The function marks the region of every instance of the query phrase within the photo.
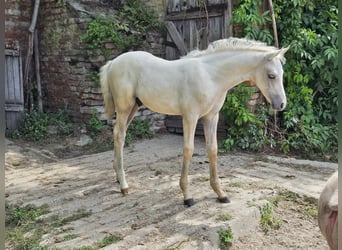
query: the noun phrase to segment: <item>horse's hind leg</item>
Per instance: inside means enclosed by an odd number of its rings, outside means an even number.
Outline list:
[[[226,195],[221,188],[218,176],[217,169],[217,134],[216,136],[217,130],[217,125],[219,117],[218,113],[202,118],[203,123],[206,142],[206,150],[209,158],[210,170],[210,184],[213,190],[217,193],[218,197],[218,200],[223,203],[228,203],[230,202]]]
[[[114,143],[114,159],[113,166],[116,173],[116,175],[117,179],[120,184],[120,189],[123,194],[127,194],[128,192],[128,185],[125,177],[125,173],[123,165],[123,148],[124,146],[126,133],[128,114],[124,113],[117,112],[116,118],[116,122],[113,129]]]
[[[113,129],[114,143],[114,160],[113,167],[116,173],[117,179],[120,184],[120,189],[123,194],[127,194],[129,186],[126,180],[124,168],[123,163],[123,150],[125,142],[126,133],[128,126],[133,119],[136,112],[139,108],[137,104],[134,104],[129,107],[125,109],[127,111],[118,111],[116,115],[116,122]]]
[[[132,109],[128,117],[127,121],[126,130],[127,130],[129,125],[132,121],[134,119],[135,115],[139,108],[139,105],[136,103]]]

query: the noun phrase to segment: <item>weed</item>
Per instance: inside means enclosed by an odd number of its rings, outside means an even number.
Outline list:
[[[232,245],[233,237],[233,233],[231,228],[229,226],[228,229],[220,229],[218,232],[219,236],[220,246],[222,249],[229,249]]]
[[[143,120],[139,117],[133,121],[128,128],[126,135],[126,139],[125,142],[126,146],[131,144],[134,140],[146,138],[151,138],[154,136],[154,132],[150,129],[151,125],[151,122],[146,119],[147,120]]]
[[[72,221],[89,216],[91,212],[83,210],[77,210],[75,214],[63,219],[56,215],[44,218],[41,216],[48,213],[49,209],[47,205],[45,205],[38,207],[32,205],[20,206],[14,206],[6,203],[6,216],[5,220],[6,230],[6,245],[10,246],[11,249],[40,249],[38,250],[52,249],[47,247],[43,247],[39,245],[43,235],[49,233],[56,231],[56,228],[64,225]],[[69,234],[64,237],[64,240],[70,240],[76,238],[77,234]]]
[[[238,182],[233,182],[229,183],[230,188],[231,187],[235,187],[240,188],[242,187],[242,184]]]
[[[95,250],[96,248],[89,246],[81,246],[80,248],[74,249],[72,250]]]
[[[282,220],[278,218],[277,218],[273,215],[274,209],[274,205],[270,203],[266,203],[261,209],[260,207],[260,215],[261,213],[260,223],[262,230],[266,233],[271,229],[277,229],[281,226],[282,222]]]
[[[233,216],[229,214],[220,214],[217,219],[217,220],[222,221],[228,221],[233,219]]]
[[[68,234],[64,236],[64,241],[68,241],[76,238],[80,235],[77,234]]]
[[[6,230],[6,245],[10,246],[14,249],[48,249],[38,245],[43,234],[47,233],[49,231],[47,227],[43,224],[39,218],[42,215],[48,213],[48,207],[49,206],[45,205],[38,207],[31,205],[27,205],[23,207],[15,206],[6,203],[5,208],[6,216],[5,220]]]
[[[76,250],[93,250],[96,249],[90,246],[82,246],[78,249]]]
[[[70,216],[65,218],[61,221],[63,223],[61,224],[66,224],[71,222],[74,221],[78,220],[82,218],[89,217],[92,213],[91,211],[87,211],[83,209],[78,209],[75,213]]]
[[[44,214],[48,213],[48,206],[44,205],[40,207],[36,207],[32,205],[27,205],[23,207],[19,207],[8,204],[7,203],[5,207],[6,209],[6,222],[5,220],[6,227],[17,226],[24,225],[30,222],[35,220],[40,216]]]
[[[92,112],[91,117],[88,124],[88,130],[91,136],[94,136],[101,132],[105,127],[106,125],[102,122],[104,121],[99,120],[98,115],[98,113],[96,109],[93,109]]]
[[[107,235],[109,236],[105,236],[101,241],[97,242],[97,246],[100,248],[102,248],[106,246],[110,245],[119,241],[122,240],[122,237],[117,236],[113,235]]]
[[[208,176],[200,176],[199,179],[200,182],[206,182],[210,180],[210,177]]]
[[[53,126],[57,128],[57,133],[63,136],[69,135],[73,133],[75,129],[74,125],[69,121],[68,115],[68,111],[65,109],[61,109],[56,112],[45,113],[35,110],[28,112],[24,112],[23,121],[23,126],[19,129],[7,135],[10,137],[16,139],[23,138],[29,141],[40,141],[46,138],[48,134],[48,127]]]

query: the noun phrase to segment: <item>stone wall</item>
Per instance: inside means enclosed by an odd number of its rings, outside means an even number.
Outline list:
[[[99,15],[117,15],[117,12],[105,5],[98,3],[101,1],[66,1],[44,0],[41,5],[39,17],[39,22],[41,70],[42,85],[44,86],[44,103],[47,110],[55,110],[61,108],[67,108],[70,112],[72,119],[76,122],[83,122],[88,119],[94,109],[98,111],[101,119],[105,119],[103,112],[103,103],[101,91],[99,84],[96,80],[99,69],[106,61],[105,56],[101,50],[97,49],[90,49],[88,44],[82,41],[82,35],[86,34],[88,23],[95,17]],[[162,56],[164,52],[161,35],[157,33],[148,33],[143,49],[159,56]],[[114,58],[119,55],[121,51],[116,50],[114,45],[106,44],[110,52],[109,58]],[[144,110],[138,114],[143,115],[149,113],[148,116],[153,115]]]
[[[118,12],[103,1],[93,0],[70,0],[66,1],[48,0],[41,0],[37,24],[39,40],[40,72],[43,95],[44,111],[51,111],[67,108],[74,122],[86,122],[94,109],[98,111],[101,119],[105,119],[103,112],[103,101],[100,87],[96,76],[100,67],[107,61],[101,50],[89,49],[89,44],[84,43],[81,38],[86,32],[88,23],[96,17],[100,15],[104,16],[108,15],[115,16]],[[16,49],[20,46],[23,62],[27,54],[29,33],[29,28],[32,16],[34,1],[29,1],[5,0],[5,40],[6,48]],[[165,53],[162,34],[154,32],[147,35],[142,50],[148,51],[158,56],[163,57]],[[142,108],[137,115],[152,120],[154,128],[163,127],[163,116]],[[161,21],[164,17],[164,1],[143,1],[146,6],[156,10]],[[114,45],[106,44],[110,52],[107,56],[111,59],[116,57],[122,52],[115,49]],[[28,80],[35,81],[33,74]]]

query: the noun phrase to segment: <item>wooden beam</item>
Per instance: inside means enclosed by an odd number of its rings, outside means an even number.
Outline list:
[[[216,17],[221,16],[224,14],[224,10],[213,10],[207,13],[199,10],[200,11],[188,12],[182,12],[170,14],[166,16],[165,20],[170,21],[178,21],[194,19],[206,19],[207,17],[211,18],[212,17]]]
[[[186,55],[188,51],[185,45],[182,37],[178,32],[174,23],[170,21],[166,21],[165,24],[165,26],[171,37],[171,38],[176,45],[179,51],[181,56]]]
[[[272,24],[274,36],[274,44],[276,48],[279,48],[278,36],[277,31],[277,27],[275,17],[273,5],[272,0],[270,0],[268,1],[271,15],[272,20]]]

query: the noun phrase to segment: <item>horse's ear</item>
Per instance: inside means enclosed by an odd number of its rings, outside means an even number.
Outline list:
[[[290,45],[285,48],[280,49],[281,53],[279,54],[283,55],[290,49]]]
[[[269,61],[273,60],[274,58],[278,56],[282,56],[283,57],[286,52],[287,52],[290,47],[289,45],[288,47],[279,49],[272,52],[266,55],[266,59]]]

